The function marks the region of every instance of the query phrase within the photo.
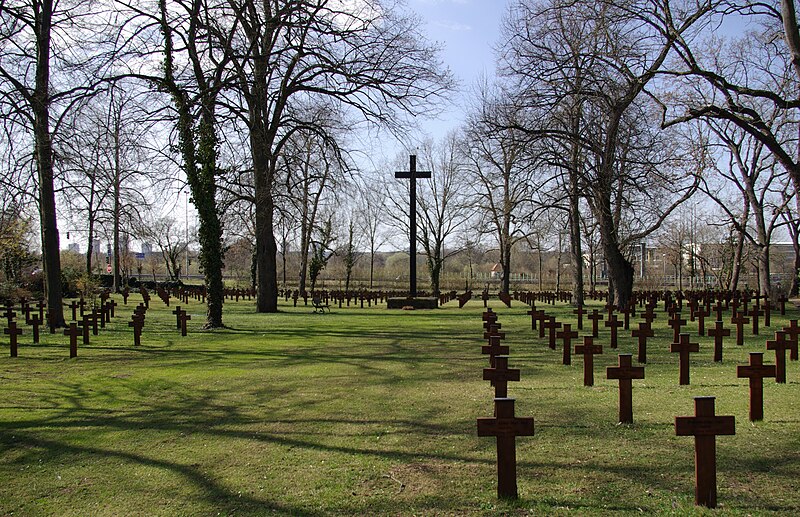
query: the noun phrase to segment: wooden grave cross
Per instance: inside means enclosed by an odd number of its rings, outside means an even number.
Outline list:
[[[582,305],[575,308],[572,312],[577,315],[577,329],[582,331],[583,327],[583,316],[586,312],[583,307]]]
[[[632,366],[632,354],[618,354],[618,366],[614,367],[607,367],[607,378],[619,380],[619,423],[633,423],[632,400],[632,379],[645,379],[644,367],[636,367]]]
[[[714,362],[722,362],[723,358],[723,338],[731,335],[730,329],[724,329],[722,320],[716,320],[714,328],[708,328],[708,335],[714,337]]]
[[[705,318],[710,315],[710,311],[705,308],[705,306],[700,306],[694,313],[697,319],[698,323],[698,332],[699,336],[705,336]]]
[[[764,326],[767,327],[771,326],[771,304],[769,298],[765,298],[763,309],[764,315]]]
[[[514,398],[494,398],[495,417],[482,417],[477,419],[477,431],[479,437],[485,437],[492,436],[496,437],[498,483],[497,488],[498,498],[509,498],[514,499],[518,497],[516,477],[516,454],[515,437],[520,436],[530,436],[534,434],[534,419],[530,417],[515,417],[514,404]]]
[[[191,320],[191,315],[188,314],[186,310],[182,310],[179,316],[180,324],[181,336],[186,337],[187,335],[187,321]]]
[[[597,309],[593,309],[591,314],[587,317],[592,321],[592,337],[599,337],[599,321],[603,320],[603,316]]]
[[[110,318],[116,317],[115,316],[115,308],[116,308],[118,304],[112,299],[110,299],[106,304],[108,308],[108,312],[109,318],[106,322],[110,322]]]
[[[782,331],[775,331],[775,339],[767,341],[766,346],[767,350],[774,350],[776,358],[776,383],[786,384],[786,350],[790,348],[790,344],[786,339],[786,333]]]
[[[562,365],[571,365],[571,341],[578,338],[579,334],[577,331],[571,330],[571,324],[564,324],[563,329],[556,334],[556,338],[563,339],[563,350]]]
[[[395,172],[395,178],[402,179],[410,179],[409,219],[410,239],[410,246],[409,250],[410,256],[409,281],[409,296],[416,297],[417,293],[416,288],[416,262],[417,224],[416,220],[417,212],[417,203],[416,196],[417,192],[416,185],[417,178],[431,178],[431,171],[417,171],[416,166],[416,155],[410,155],[409,160],[409,171],[403,171]]]
[[[788,299],[785,294],[781,294],[778,298],[777,300],[779,305],[780,311],[781,316],[785,316],[785,311],[786,303]]]
[[[584,336],[584,345],[576,345],[575,350],[575,355],[583,355],[584,359],[584,386],[593,386],[594,382],[593,367],[593,356],[596,354],[602,354],[602,345],[593,345],[593,336]]]
[[[759,305],[757,304],[752,307],[752,308],[747,314],[752,317],[752,335],[759,335],[759,325],[758,316],[764,315],[764,311],[760,309]]]
[[[749,417],[750,421],[758,421],[763,420],[763,379],[766,377],[776,377],[776,365],[767,365],[763,364],[763,353],[751,351],[749,365],[739,365],[737,368],[737,378],[749,378]]]
[[[610,314],[609,319],[605,321],[604,326],[610,328],[610,347],[616,350],[618,343],[618,329],[623,325],[623,321],[618,321],[616,314]]]
[[[493,323],[488,326],[488,328],[483,335],[484,339],[488,339],[496,335],[500,339],[505,339],[505,333],[499,331],[500,325],[499,323]]]
[[[483,380],[491,382],[495,389],[495,398],[505,398],[508,396],[507,391],[507,383],[510,381],[520,381],[520,369],[508,369],[508,355],[494,355],[494,367],[483,369]]]
[[[641,322],[638,329],[634,329],[632,332],[632,337],[638,338],[638,352],[637,361],[640,363],[646,363],[646,353],[647,337],[654,337],[654,332],[650,326],[650,324],[646,322]]]
[[[642,311],[642,317],[648,325],[648,326],[652,325],[652,323],[657,316],[653,311],[652,307],[648,305],[643,313]]]
[[[40,341],[40,325],[42,324],[42,320],[39,318],[38,314],[34,313],[30,318],[29,324],[33,327],[32,328],[33,343],[37,345]]]
[[[101,317],[101,316],[95,308],[91,312],[92,333],[96,336],[99,335],[98,321]]]
[[[128,326],[133,328],[134,342],[134,346],[139,346],[141,341],[141,336],[142,330],[144,323],[144,315],[140,313],[134,313],[132,316],[132,321],[128,323]]]
[[[489,355],[489,360],[490,366],[494,367],[494,357],[501,355],[509,355],[509,346],[500,344],[500,336],[489,336],[489,345],[482,345],[481,349],[481,353],[485,355]]]
[[[699,352],[699,343],[689,343],[690,336],[687,332],[683,334],[680,334],[679,341],[671,344],[670,347],[670,352],[675,353],[679,353],[679,385],[690,385],[690,353]]]
[[[82,317],[80,322],[78,323],[82,330],[83,336],[83,344],[87,346],[90,342],[90,333],[89,335],[91,325],[91,321],[93,317],[91,314],[84,314]]]
[[[9,305],[7,305],[5,309],[5,312],[1,315],[6,318],[9,325],[13,322],[17,314],[13,311],[13,306]]]
[[[619,311],[623,314],[623,329],[625,330],[629,330],[629,324],[631,312],[631,309],[627,307],[624,308]]]
[[[176,315],[176,329],[181,329],[181,306],[176,306],[174,311],[171,313]]]
[[[715,416],[715,397],[695,397],[695,416],[675,417],[675,431],[677,436],[695,436],[695,471],[696,475],[695,488],[695,504],[715,509],[717,502],[716,465],[716,443],[715,436],[720,435],[735,435],[735,416]]]
[[[71,319],[74,321],[78,321],[77,312],[78,305],[76,300],[72,300],[69,305],[69,307],[71,310]]]
[[[69,324],[68,328],[64,329],[63,333],[65,336],[69,336],[70,340],[69,351],[70,349],[69,356],[71,358],[77,357],[78,344],[77,341],[78,335],[79,333],[78,324],[73,322]]]
[[[556,318],[553,316],[549,316],[546,323],[544,324],[549,331],[548,334],[548,346],[551,350],[555,350],[556,346],[556,330],[562,327],[562,323],[556,321]]]
[[[668,324],[673,330],[673,342],[678,342],[679,340],[681,326],[687,324],[687,320],[681,319],[681,315],[679,311],[672,312],[672,317],[668,320]]]
[[[732,318],[731,323],[736,325],[737,331],[736,343],[739,347],[743,345],[743,326],[750,321],[748,317],[743,313],[736,312]]]
[[[722,319],[723,306],[722,302],[718,300],[714,308],[717,315],[717,321],[721,321]]]
[[[18,357],[18,336],[22,335],[23,332],[22,329],[17,327],[16,322],[12,320],[8,322],[8,327],[4,329],[4,334],[9,335],[10,343],[10,357]]]
[[[798,327],[798,320],[794,319],[789,321],[789,326],[784,327],[783,331],[786,333],[787,339],[790,345],[790,359],[794,361],[798,361],[798,335],[800,335],[800,327]]]
[[[543,312],[539,310],[537,310],[534,306],[530,307],[532,308],[525,313],[531,316],[531,330],[536,330],[537,328],[537,321],[540,317],[540,312]]]
[[[84,316],[84,310],[86,305],[86,301],[84,299],[82,295],[77,303],[79,310],[79,316],[82,317]]]

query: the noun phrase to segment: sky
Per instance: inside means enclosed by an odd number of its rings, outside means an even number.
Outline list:
[[[501,20],[507,8],[508,0],[406,0],[408,8],[416,13],[423,19],[424,25],[421,30],[427,34],[428,40],[439,44],[443,47],[441,57],[444,64],[449,67],[460,83],[461,92],[453,98],[455,105],[432,121],[422,122],[423,130],[435,138],[441,138],[450,130],[459,126],[463,119],[467,97],[475,81],[483,75],[491,76],[494,72],[495,60],[493,48],[498,40]]]

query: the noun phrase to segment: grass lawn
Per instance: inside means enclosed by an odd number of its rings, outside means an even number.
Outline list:
[[[656,337],[649,340],[646,379],[633,382],[634,425],[617,425],[617,381],[606,380],[605,367],[617,364],[616,353],[635,353],[635,339],[621,329],[619,350],[608,349],[608,328],[594,342],[604,346],[603,355],[595,357],[595,387],[583,387],[583,361],[574,356],[572,366],[561,366],[561,350],[551,351],[531,328],[526,306],[516,303],[510,310],[493,301],[511,350],[510,367],[521,369],[521,381],[508,386],[519,416],[535,417],[536,436],[517,438],[519,500],[514,503],[496,500],[495,439],[476,437],[476,417],[492,415],[493,389],[483,379],[481,301],[473,301],[460,311],[455,301],[435,311],[389,311],[384,308],[332,308],[332,314],[312,314],[311,308],[282,305],[280,314],[254,315],[253,301],[227,302],[224,314],[228,330],[201,332],[205,308],[195,300],[189,304],[189,337],[180,337],[172,310],[153,297],[140,347],[134,347],[128,320],[139,295],[131,295],[127,308],[118,298],[117,318],[87,346],[80,346],[78,359],[68,359],[67,337],[43,333],[41,345],[31,345],[30,326],[20,339],[19,358],[8,358],[8,336],[0,338],[0,515],[483,515],[652,513],[741,515],[800,514],[800,369],[797,362],[787,362],[787,384],[764,381],[765,421],[753,424],[748,421],[748,381],[736,378],[736,365],[747,363],[749,351],[765,351],[766,338],[798,313],[793,309],[784,317],[773,314],[772,325],[737,348],[734,336],[726,339],[723,364],[712,362],[712,338],[696,336],[697,322],[688,324],[701,350],[691,358],[691,386],[678,386],[678,356],[668,352],[672,334],[661,309],[654,324]],[[719,509],[713,512],[694,508],[693,438],[675,436],[674,416],[694,414],[693,396],[715,395],[717,414],[736,416],[736,435],[717,438]],[[576,326],[569,307],[558,304],[547,311]],[[764,362],[774,364],[774,352],[768,352]]]

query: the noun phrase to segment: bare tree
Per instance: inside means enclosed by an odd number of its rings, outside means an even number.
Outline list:
[[[321,0],[271,0],[260,2],[249,0],[231,0],[227,9],[216,14],[231,19],[234,67],[237,73],[237,91],[245,105],[240,115],[247,127],[254,178],[254,194],[256,210],[256,254],[258,265],[258,287],[257,312],[273,312],[277,310],[277,246],[274,233],[274,188],[280,173],[280,155],[293,132],[305,127],[322,135],[327,131],[303,109],[308,99],[326,99],[332,105],[359,114],[363,119],[399,129],[403,121],[397,114],[421,114],[451,83],[450,75],[438,66],[436,49],[423,43],[416,20],[377,0],[366,0],[356,3]]]
[[[596,219],[609,275],[611,302],[621,307],[627,305],[633,286],[633,268],[626,255],[629,244],[640,240],[656,230],[670,212],[693,193],[697,184],[690,178],[694,172],[679,162],[687,158],[679,156],[650,123],[655,107],[646,88],[664,71],[666,63],[678,40],[689,39],[695,27],[711,11],[712,3],[682,4],[676,8],[668,1],[601,2],[589,4],[560,0],[551,0],[538,7],[531,1],[519,0],[509,12],[520,20],[511,26],[518,34],[511,34],[513,43],[520,42],[522,50],[509,56],[512,73],[524,77],[517,89],[530,92],[518,105],[528,106],[542,119],[542,106],[531,100],[544,88],[566,99],[567,122],[552,129],[520,125],[530,135],[555,136],[574,143],[577,136],[583,160],[565,158],[572,171],[579,164],[581,191]],[[549,27],[550,37],[563,42],[558,48],[562,54],[555,54],[526,35],[535,34],[538,26]],[[572,80],[548,83],[557,76],[552,70],[565,66]],[[543,67],[549,67],[550,73],[543,75],[536,73]],[[588,38],[576,38],[574,27]],[[538,119],[530,115],[523,122]]]

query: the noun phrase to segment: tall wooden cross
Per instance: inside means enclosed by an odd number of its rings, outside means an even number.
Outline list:
[[[410,249],[409,247],[410,259],[409,294],[412,298],[416,296],[416,245],[417,241],[416,234],[417,230],[416,215],[416,208],[417,204],[416,199],[416,178],[431,178],[431,171],[416,171],[416,155],[410,155],[410,164],[409,171],[401,171],[395,172],[395,178],[410,179],[410,203],[409,207],[410,225]]]

